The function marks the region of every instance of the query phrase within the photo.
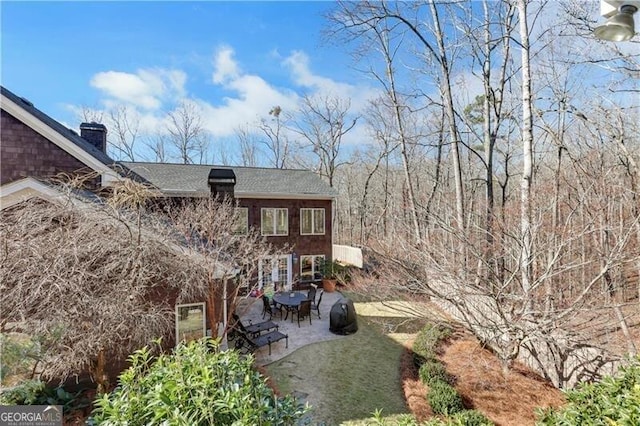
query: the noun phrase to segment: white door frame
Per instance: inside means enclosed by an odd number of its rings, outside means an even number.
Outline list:
[[[262,290],[264,281],[263,277],[267,278],[270,285],[273,282],[270,276],[264,274],[272,274],[275,272],[269,271],[264,271],[263,262],[265,260],[273,260],[274,258],[280,260],[286,260],[287,276],[285,286],[285,290],[291,290],[292,280],[292,254],[285,254],[287,255],[275,256],[270,256],[262,258],[259,263],[258,276],[258,288]]]

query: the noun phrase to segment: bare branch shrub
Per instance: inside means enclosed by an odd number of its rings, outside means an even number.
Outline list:
[[[250,280],[256,258],[270,249],[256,234],[240,235],[232,233],[235,222],[232,202],[217,203],[212,200],[185,204],[168,216],[157,212],[158,200],[153,201],[154,191],[127,179],[113,187],[112,195],[106,202],[92,194],[88,196],[75,185],[57,186],[67,195],[54,202],[33,199],[1,212],[0,237],[2,241],[0,276],[1,332],[16,331],[32,336],[45,336],[44,376],[48,378],[62,378],[88,370],[102,392],[108,388],[107,368],[153,340],[167,335],[174,327],[174,301],[203,301],[212,293],[218,294],[223,284],[241,270],[240,280]]]

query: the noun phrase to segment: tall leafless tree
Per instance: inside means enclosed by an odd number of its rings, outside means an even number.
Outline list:
[[[167,139],[168,144],[175,150],[178,160],[184,164],[201,164],[206,158],[209,142],[203,125],[201,116],[194,103],[187,101],[182,101],[175,110],[171,111],[167,116],[167,121],[166,130],[168,134]]]
[[[289,162],[292,148],[292,144],[286,130],[285,122],[286,118],[280,106],[274,106],[269,112],[270,119],[262,119],[259,125],[260,129],[267,138],[260,141],[264,145],[271,158],[271,165],[276,168],[286,168]]]
[[[313,96],[305,95],[302,101],[299,112],[299,117],[293,128],[295,132],[302,136],[318,161],[320,175],[326,177],[330,186],[334,187],[334,177],[337,169],[349,162],[340,159],[343,137],[355,127],[359,117],[349,117],[350,100],[341,98],[336,95],[319,95]]]

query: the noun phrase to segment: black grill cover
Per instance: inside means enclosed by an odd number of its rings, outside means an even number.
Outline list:
[[[343,335],[355,333],[358,329],[356,312],[352,300],[346,298],[342,298],[333,305],[330,311],[330,331],[334,333]]]

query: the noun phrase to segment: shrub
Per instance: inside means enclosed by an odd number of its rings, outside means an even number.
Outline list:
[[[580,385],[575,390],[570,390],[566,393],[568,404],[561,408],[538,411],[539,424],[546,425],[590,425],[601,424],[634,425],[640,424],[640,355],[629,366],[620,368],[617,376],[604,378],[600,382]]]
[[[433,358],[425,358],[425,357],[414,352],[412,352],[412,358],[414,366],[419,369],[423,364],[429,360],[433,360]]]
[[[436,381],[440,381],[451,384],[452,379],[450,375],[446,372],[444,365],[437,361],[431,360],[426,360],[422,365],[419,371],[419,375],[422,382],[428,385],[432,385]]]
[[[451,418],[449,424],[453,426],[492,426],[495,424],[492,422],[481,413],[475,410],[464,410],[454,414]]]
[[[427,398],[432,410],[435,414],[450,415],[454,414],[463,410],[464,407],[462,399],[458,392],[450,385],[441,381],[434,381],[428,392]]]
[[[419,332],[413,345],[413,352],[418,355],[426,359],[432,359],[436,357],[436,352],[439,342],[449,337],[452,332],[450,328],[437,325],[428,324]]]
[[[45,384],[39,380],[28,380],[14,387],[0,393],[0,405],[36,405],[37,401],[44,390]]]
[[[0,384],[7,386],[12,382],[6,380],[9,378],[32,377],[34,366],[39,358],[40,354],[40,340],[15,333],[9,334],[0,333],[0,358],[3,362],[0,362]]]
[[[67,412],[87,407],[89,401],[85,398],[80,397],[82,391],[75,393],[71,393],[67,391],[62,387],[47,387],[41,380],[28,380],[8,390],[4,391],[0,394],[0,405],[59,405],[63,406],[63,410]]]
[[[278,399],[267,385],[265,379],[252,368],[253,357],[242,358],[235,350],[219,351],[218,341],[204,339],[179,345],[172,354],[161,354],[154,362],[148,348],[141,349],[130,357],[131,366],[119,376],[119,385],[112,393],[101,396],[96,401],[93,420],[99,424],[127,424],[131,425],[164,424],[212,425],[235,424],[267,424],[292,425],[308,411],[291,396]]]

